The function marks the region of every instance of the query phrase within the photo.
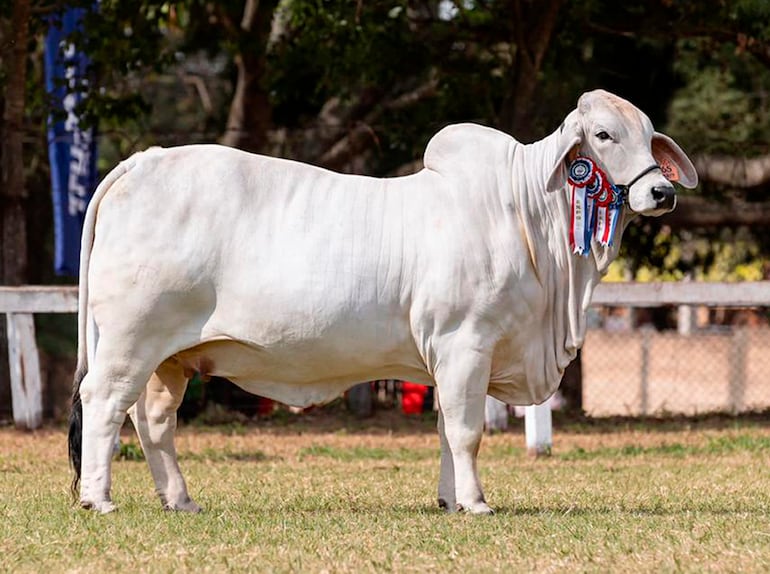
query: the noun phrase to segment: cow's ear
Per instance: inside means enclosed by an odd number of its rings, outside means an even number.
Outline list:
[[[695,168],[687,156],[679,146],[670,137],[658,132],[654,132],[652,139],[652,155],[660,166],[664,176],[671,181],[679,182],[684,187],[691,189],[697,186],[698,182],[698,176]]]
[[[567,184],[567,175],[568,163],[574,159],[578,152],[578,148],[581,142],[582,130],[577,117],[579,112],[575,109],[565,120],[560,129],[560,136],[558,143],[557,159],[547,180],[546,185],[546,191],[550,193],[561,189]]]

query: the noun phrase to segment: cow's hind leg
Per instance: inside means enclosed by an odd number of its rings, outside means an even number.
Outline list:
[[[177,419],[177,410],[182,401],[187,385],[187,378],[182,367],[175,361],[166,361],[157,368],[138,400],[129,410],[129,414],[138,434],[141,445],[149,465],[162,506],[166,510],[198,512],[202,509],[189,497],[185,481],[179,468],[174,441]]]
[[[138,372],[126,366],[114,365],[107,366],[97,358],[95,364],[79,385],[79,399],[82,406],[82,438],[80,478],[80,502],[82,507],[103,513],[112,512],[115,508],[110,498],[111,478],[111,462],[116,437],[124,421],[129,406],[137,400],[150,372]]]

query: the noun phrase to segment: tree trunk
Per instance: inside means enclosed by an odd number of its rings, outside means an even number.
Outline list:
[[[377,142],[377,134],[371,126],[377,123],[385,112],[409,108],[419,102],[435,97],[438,93],[438,77],[432,73],[430,79],[410,92],[403,93],[392,99],[388,98],[378,103],[373,110],[356,123],[347,134],[336,142],[319,157],[314,159],[314,163],[331,170],[349,172],[348,168],[354,158],[370,148]]]
[[[537,0],[513,0],[512,34],[516,49],[508,96],[504,102],[500,116],[500,128],[523,141],[533,140],[531,121],[532,104],[539,81],[539,75],[555,29],[563,0],[549,0],[545,2]]]
[[[26,282],[27,260],[25,204],[26,192],[24,177],[23,138],[27,60],[28,26],[30,15],[30,0],[15,0],[13,7],[10,38],[12,48],[6,65],[8,72],[3,110],[2,139],[0,146],[0,178],[2,182],[0,193],[0,281],[5,285],[19,285]],[[0,415],[10,415],[10,374],[8,368],[8,342],[5,323],[3,319],[0,323],[0,401]]]
[[[24,179],[23,138],[27,60],[28,26],[30,14],[30,0],[16,0],[13,7],[12,22],[12,47],[7,82],[3,120],[2,163],[2,229],[2,282],[6,285],[20,285],[26,281],[27,263],[25,202],[27,193]]]
[[[266,51],[270,35],[272,18],[278,0],[263,1],[247,0],[244,10],[238,39],[239,53],[234,57],[237,70],[237,81],[228,116],[226,131],[220,140],[222,144],[254,152],[262,151],[266,147],[268,135],[271,124],[271,109],[268,94],[262,83],[266,67]]]

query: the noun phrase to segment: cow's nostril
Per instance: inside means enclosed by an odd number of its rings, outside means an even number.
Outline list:
[[[656,186],[652,188],[651,193],[653,199],[659,208],[673,209],[675,202],[675,191],[673,187],[669,186]]]

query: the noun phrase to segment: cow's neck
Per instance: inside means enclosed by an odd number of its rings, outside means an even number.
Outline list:
[[[536,199],[541,199],[543,208],[550,209],[547,205],[559,203],[558,213],[566,215],[562,228],[561,241],[553,245],[554,251],[561,253],[571,254],[568,237],[569,216],[571,212],[571,192],[569,184],[565,181],[563,188],[559,192],[549,193],[545,191],[546,182],[558,158],[561,135],[559,129],[540,141],[524,146],[528,153],[542,158],[539,163],[540,171],[539,181],[541,188],[537,190]],[[592,240],[591,253],[586,257],[575,256],[571,258],[582,262],[591,271],[597,273],[597,280],[606,272],[611,262],[617,257],[623,233],[630,217],[625,207],[621,219],[615,231],[611,247],[602,246],[598,241]]]
[[[521,220],[529,241],[538,247],[533,250],[540,280],[554,306],[553,310],[567,319],[564,331],[564,348],[571,356],[583,342],[586,327],[585,312],[589,304],[595,287],[617,255],[622,234],[628,219],[625,212],[613,239],[613,247],[605,247],[593,240],[590,254],[585,257],[573,254],[569,244],[568,230],[571,210],[571,194],[567,184],[559,191],[551,193],[546,192],[546,182],[558,157],[560,135],[558,131],[540,141],[520,147],[519,168],[536,169],[535,177],[527,177],[527,190],[520,190],[520,207],[524,215]]]

